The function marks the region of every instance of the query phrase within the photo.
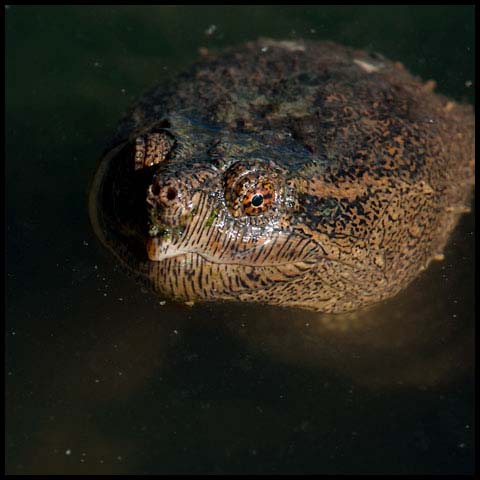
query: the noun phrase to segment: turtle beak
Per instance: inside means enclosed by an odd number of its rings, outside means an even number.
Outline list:
[[[174,247],[171,237],[164,236],[162,237],[155,237],[147,239],[146,244],[146,248],[148,257],[150,261],[154,261],[158,262],[168,258],[190,253],[186,250],[175,245]]]

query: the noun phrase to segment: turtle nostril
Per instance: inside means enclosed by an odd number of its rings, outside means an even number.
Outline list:
[[[152,187],[152,191],[153,195],[158,196],[160,194],[161,188],[158,184],[154,184]]]
[[[177,196],[177,191],[175,188],[171,187],[167,189],[167,199],[170,200],[174,200]]]

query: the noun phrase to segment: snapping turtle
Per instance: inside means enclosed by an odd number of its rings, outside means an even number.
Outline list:
[[[434,259],[440,259],[450,233],[469,203],[474,180],[474,116],[472,106],[458,104],[433,92],[434,81],[424,83],[407,72],[401,64],[391,62],[380,55],[355,50],[327,42],[279,41],[264,39],[214,55],[204,50],[203,60],[166,87],[156,88],[143,98],[124,122],[98,167],[90,192],[90,217],[97,236],[129,270],[160,293],[184,301],[230,300],[256,302],[331,312],[349,311],[395,295],[415,278]]]

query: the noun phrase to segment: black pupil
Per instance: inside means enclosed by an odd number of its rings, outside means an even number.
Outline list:
[[[259,194],[256,194],[252,199],[252,204],[255,208],[256,207],[260,206],[263,202],[263,195]]]

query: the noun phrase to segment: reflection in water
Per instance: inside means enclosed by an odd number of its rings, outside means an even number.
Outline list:
[[[254,349],[260,346],[282,361],[323,369],[332,369],[349,379],[370,389],[376,389],[406,386],[441,387],[462,376],[473,363],[474,330],[473,323],[457,318],[456,314],[445,315],[445,305],[440,302],[433,306],[425,303],[425,295],[413,295],[415,288],[427,287],[418,283],[394,300],[360,313],[335,316],[323,315],[315,316],[302,312],[276,312],[257,317],[243,329],[238,329],[237,322],[231,322],[230,327],[238,332]],[[408,304],[404,300],[410,296]]]

